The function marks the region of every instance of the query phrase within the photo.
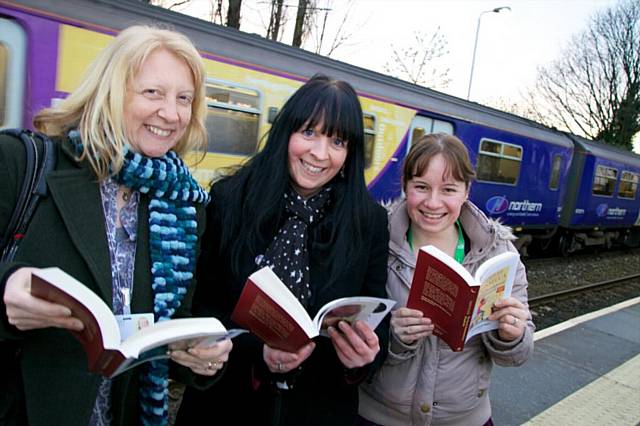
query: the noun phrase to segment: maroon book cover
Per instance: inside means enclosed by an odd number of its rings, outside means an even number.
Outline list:
[[[248,279],[232,314],[232,320],[240,326],[248,329],[270,347],[290,352],[295,352],[308,343],[311,339],[293,318],[283,308],[260,289],[252,280]]]
[[[105,356],[101,332],[98,323],[92,313],[86,306],[64,291],[51,284],[47,281],[34,274],[32,275],[31,290],[31,294],[39,298],[68,307],[71,311],[73,316],[79,319],[84,325],[84,329],[79,332],[69,330],[82,344],[87,355],[89,371],[102,374],[101,365],[104,363],[100,360]]]
[[[420,250],[417,261],[407,305],[408,308],[421,310],[425,316],[431,319],[434,325],[434,334],[446,342],[453,351],[461,351],[464,345],[479,287],[470,285],[454,270],[446,263],[424,250]]]

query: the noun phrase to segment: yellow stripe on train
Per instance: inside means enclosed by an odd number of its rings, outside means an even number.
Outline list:
[[[246,67],[210,59],[204,57],[204,61],[210,87],[227,87],[239,93],[244,92],[251,95],[255,101],[253,108],[255,114],[246,116],[258,121],[256,138],[260,139],[269,129],[268,117],[270,108],[280,108],[286,100],[302,83],[298,80]],[[391,158],[415,114],[415,110],[379,100],[360,96],[365,116],[365,125],[369,149],[367,156],[368,167],[365,174],[367,183],[374,179]],[[70,93],[77,87],[82,75],[101,49],[108,44],[113,36],[64,24],[60,26],[59,55],[56,84],[56,91]],[[239,164],[248,157],[231,153],[209,152],[201,163],[192,169],[200,184],[207,185],[219,169]],[[209,97],[210,108],[209,119],[215,121],[216,114],[220,115],[223,110],[214,97]],[[209,136],[212,140],[211,146],[215,149],[217,136],[215,126],[211,126]],[[237,114],[236,121],[248,120],[241,114]],[[252,141],[257,147],[260,140]]]

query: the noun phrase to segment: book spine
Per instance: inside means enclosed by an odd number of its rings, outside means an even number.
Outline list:
[[[473,296],[471,300],[469,300],[467,308],[464,316],[463,323],[463,329],[461,343],[457,349],[457,351],[461,351],[463,348],[471,322],[471,319],[473,314],[473,310],[478,292],[478,288],[471,288],[469,293]]]
[[[121,364],[125,361],[125,357],[118,351],[112,350],[105,350],[101,355],[96,361],[94,365],[89,368],[91,372],[95,373],[100,374],[106,377],[111,377]]]

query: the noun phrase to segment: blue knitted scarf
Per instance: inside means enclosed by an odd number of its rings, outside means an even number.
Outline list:
[[[207,203],[210,197],[196,182],[183,162],[174,151],[170,151],[162,157],[156,158],[145,157],[126,148],[123,167],[113,179],[129,188],[149,195],[149,221],[152,286],[154,297],[154,313],[156,321],[169,320],[179,307],[193,277],[197,239],[197,225],[195,204]],[[141,374],[141,423],[145,425],[166,425],[168,418],[168,360],[157,360],[144,364]],[[78,131],[70,131],[69,136],[79,152],[83,149]]]

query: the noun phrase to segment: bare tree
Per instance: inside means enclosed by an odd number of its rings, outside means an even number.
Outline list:
[[[355,0],[348,0],[347,2],[341,1],[341,5],[345,11],[335,33],[332,34],[332,38],[327,38],[330,33],[326,31],[330,13],[334,11],[333,4],[331,1],[326,2],[325,7],[322,8],[316,7],[318,12],[310,22],[309,27],[309,33],[314,35],[314,46],[311,50],[318,54],[326,56],[330,56],[340,47],[346,44],[347,41],[352,38],[354,31],[363,25],[348,25],[353,5]],[[331,40],[326,49],[325,48],[325,40]],[[320,20],[322,14],[322,23],[319,22]]]
[[[557,123],[569,131],[632,150],[632,137],[640,131],[640,2],[628,0],[593,16],[587,30],[572,39],[560,59],[545,67],[539,68],[537,80],[532,96],[537,113],[549,124]]]
[[[226,21],[226,25],[233,28],[240,29],[240,16],[241,6],[242,0],[229,0],[228,5]],[[219,0],[220,2],[223,0]]]
[[[530,98],[528,92],[519,100],[515,100],[511,98],[501,96],[484,99],[481,103],[496,109],[522,117],[547,125],[551,127],[554,125],[543,118],[534,107],[536,102]]]
[[[314,9],[314,4],[308,0],[298,0],[298,4],[293,38],[292,45],[296,47],[301,47],[305,34],[306,34],[311,13],[309,12]]]
[[[267,38],[274,40],[278,40],[279,38],[281,26],[283,19],[284,4],[284,0],[271,0],[271,8],[269,25],[267,29]]]
[[[400,48],[392,44],[392,57],[386,62],[384,69],[387,73],[395,77],[428,87],[442,89],[447,87],[451,80],[448,76],[451,69],[442,65],[442,59],[449,53],[447,40],[438,27],[432,34],[418,31],[414,33],[414,42],[407,47]]]

